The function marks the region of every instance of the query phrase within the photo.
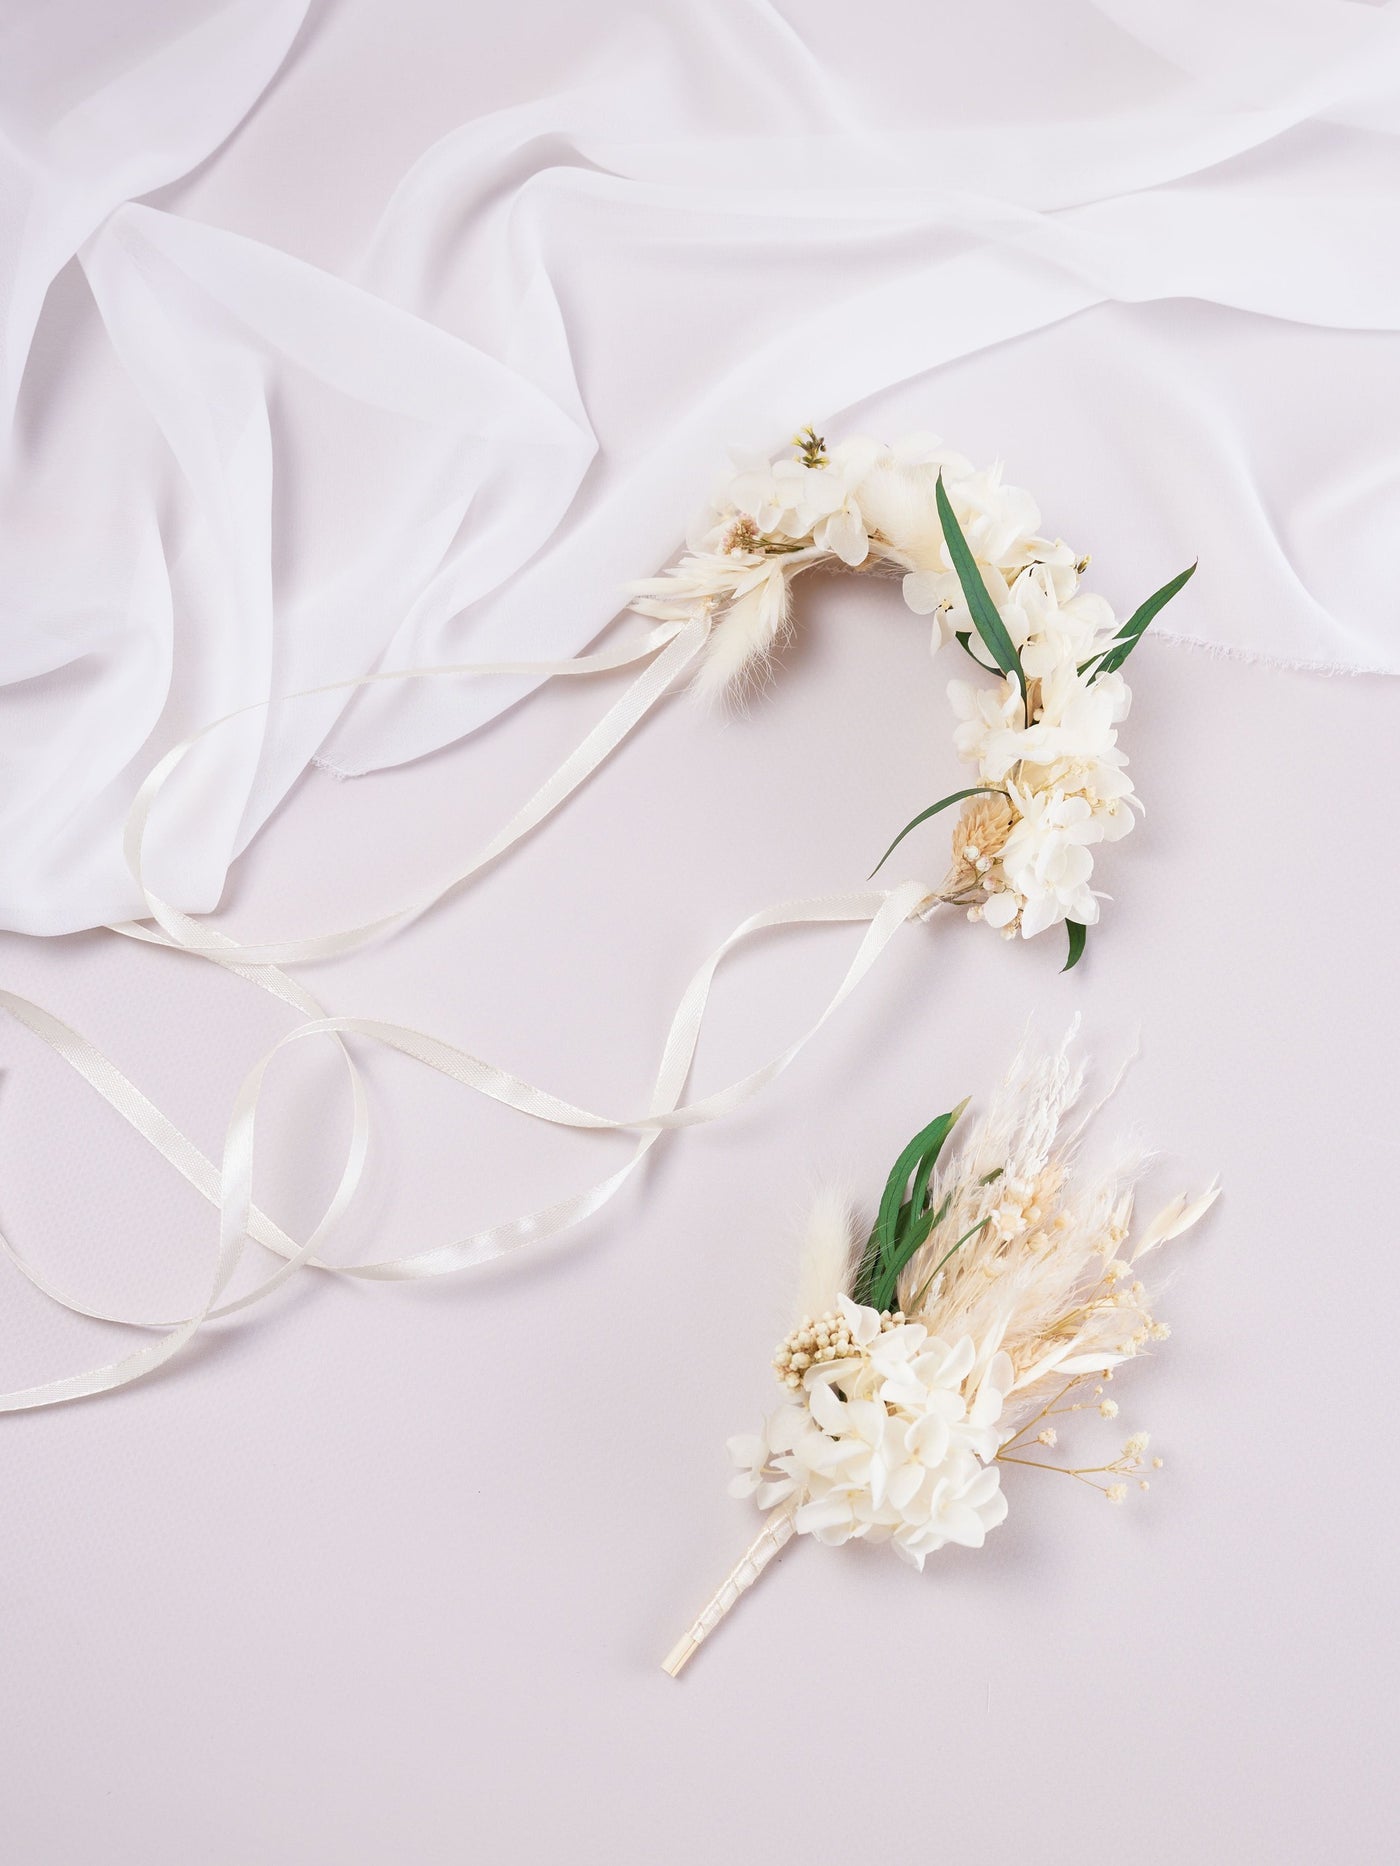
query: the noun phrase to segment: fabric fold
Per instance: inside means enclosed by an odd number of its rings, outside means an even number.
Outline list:
[[[0,81],[2,397],[19,400],[0,482],[0,533],[13,614],[0,639],[0,925],[56,934],[141,910],[120,858],[120,826],[145,775],[169,748],[237,707],[395,667],[572,656],[610,623],[626,582],[664,565],[731,441],[770,449],[800,422],[939,432],[1036,488],[1048,521],[1110,553],[1125,607],[1198,542],[1204,553],[1194,612],[1163,628],[1227,651],[1328,668],[1400,671],[1400,644],[1373,577],[1388,552],[1389,464],[1376,454],[1369,411],[1400,365],[1400,270],[1382,234],[1400,197],[1400,14],[1328,0],[1190,0],[1170,16],[1129,0],[913,22],[894,6],[785,14],[766,0],[721,0],[700,12],[605,2],[543,40],[533,5],[498,19],[491,46],[431,0],[408,0],[394,36],[395,91],[374,63],[370,0],[335,0],[303,34],[304,0],[236,0],[198,16],[162,6],[125,25],[95,11],[78,36],[31,17]],[[530,690],[523,676],[459,687],[433,681],[280,707],[212,739],[183,768],[149,855],[154,885],[186,911],[213,908],[232,864],[313,760],[345,776],[393,766],[457,740]],[[328,258],[325,190],[344,175],[345,251]]]

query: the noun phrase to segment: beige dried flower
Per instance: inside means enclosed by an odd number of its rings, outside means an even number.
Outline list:
[[[806,1371],[811,1367],[861,1356],[866,1351],[853,1337],[848,1319],[835,1309],[815,1318],[807,1317],[780,1343],[774,1355],[773,1366],[780,1383],[792,1389],[801,1388]],[[902,1324],[905,1318],[902,1312],[883,1311],[879,1318],[879,1333],[886,1333]]]
[[[953,828],[951,846],[952,870],[949,877],[948,892],[961,892],[982,884],[981,879],[1004,847],[1012,825],[1013,813],[1009,799],[1000,794],[983,794],[968,800]]]

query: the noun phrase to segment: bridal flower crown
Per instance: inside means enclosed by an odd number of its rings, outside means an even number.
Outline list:
[[[952,864],[938,896],[1010,938],[1035,936],[1063,922],[1069,931],[1067,967],[1077,963],[1103,897],[1091,887],[1094,846],[1129,834],[1139,806],[1116,735],[1132,698],[1121,669],[1153,618],[1192,576],[1194,564],[1156,591],[1120,626],[1106,600],[1079,587],[1089,557],[1040,534],[1040,512],[1028,493],[1003,481],[999,466],[981,470],[931,436],[915,435],[891,447],[857,436],[830,448],[810,427],[795,438],[790,458],[743,457],[689,530],[687,554],[661,576],[631,585],[632,606],[645,615],[677,623],[700,615],[715,621],[695,684],[709,698],[733,692],[764,667],[791,627],[792,583],[818,564],[901,574],[904,599],[914,614],[931,617],[933,651],[952,641],[998,682],[950,681],[957,754],[977,770],[978,782],[923,809],[896,837],[882,862],[910,830],[953,804],[964,805],[952,836]]]

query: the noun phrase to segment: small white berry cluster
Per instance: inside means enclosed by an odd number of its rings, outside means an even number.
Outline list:
[[[988,903],[1000,894],[1012,892],[999,865],[994,866],[990,858],[969,848],[969,856],[975,855],[974,867],[976,876],[976,885],[981,887],[986,897],[980,901],[975,900],[966,908],[966,918],[974,923],[984,920]],[[1010,919],[995,923],[1004,940],[1015,939],[1021,931],[1019,907]]]
[[[781,1384],[793,1389],[801,1387],[806,1370],[812,1366],[860,1356],[865,1352],[854,1340],[848,1322],[839,1312],[831,1311],[817,1318],[805,1317],[777,1348],[773,1360],[773,1367]],[[880,1332],[884,1333],[903,1324],[906,1319],[902,1311],[885,1311],[880,1314]]]
[[[966,807],[954,830],[952,842],[953,867],[946,886],[946,897],[966,905],[968,920],[982,921],[987,901],[1008,886],[999,859],[1014,818],[1007,798],[999,792],[994,795],[974,798]],[[1005,938],[1015,937],[1018,929],[1015,920],[1001,929]]]

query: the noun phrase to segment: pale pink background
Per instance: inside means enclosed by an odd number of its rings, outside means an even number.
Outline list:
[[[577,1238],[491,1273],[423,1287],[351,1286],[306,1276],[145,1383],[98,1401],[5,1418],[0,1434],[0,1861],[5,1866],[593,1866],[708,1866],[799,1858],[1148,1866],[1369,1866],[1394,1856],[1396,1252],[1396,690],[1381,679],[1303,677],[1148,640],[1132,664],[1137,703],[1123,734],[1148,817],[1102,867],[1114,898],[1079,970],[1062,978],[1057,938],[1010,946],[953,918],[910,930],[787,1077],[733,1120],[663,1141],[640,1179]],[[1001,1073],[1032,1012],[1052,1040],[1075,1014],[1105,1075],[1141,1037],[1142,1057],[1101,1126],[1162,1148],[1151,1192],[1225,1179],[1224,1202],[1174,1253],[1170,1342],[1114,1390],[1168,1461],[1151,1494],[1119,1512],[1063,1480],[1013,1473],[1010,1518],[979,1555],[949,1549],[920,1577],[880,1550],[793,1547],[677,1684],[658,1665],[757,1522],[725,1493],[724,1440],[772,1404],[771,1345],[789,1323],[793,1230],[823,1173],[868,1198],[915,1127]],[[898,824],[965,778],[953,759],[945,679],[894,587],[845,579],[803,590],[801,635],[770,692],[730,723],[670,701],[562,815],[476,887],[385,946],[304,975],[335,1010],[415,1022],[586,1104],[622,1114],[645,1102],[665,1022],[691,969],[743,916],[782,898],[856,887]],[[1395,431],[1395,338],[1314,330],[1179,301],[1104,310],[918,382],[840,424],[892,435],[929,426],[1036,490],[1050,527],[1094,549],[1096,584],[1124,611],[1203,543],[1168,514],[1253,512],[1270,548],[1208,552],[1175,624],[1200,634],[1284,564],[1302,617],[1373,618],[1393,575],[1337,528],[1328,490]],[[271,187],[248,230],[333,267],[359,246],[380,202],[329,150],[395,178],[433,130],[567,82],[593,45],[585,10],[550,3],[525,59],[505,60],[485,16],[465,57],[458,9],[318,10],[284,86],[248,126]],[[306,778],[234,873],[227,922],[250,938],[366,918],[471,855],[601,710],[609,684],[542,695],[456,749],[372,779]],[[61,1062],[10,1022],[0,1023],[0,1225],[57,1281],[133,1313],[181,1314],[208,1285],[214,1217]],[[71,1020],[212,1153],[242,1074],[291,1021],[270,998],[207,967],[94,933],[47,942],[0,936],[0,980]],[[626,1144],[528,1125],[390,1057],[364,1052],[376,1123],[369,1184],[343,1234],[346,1255],[404,1254],[538,1205],[600,1176]],[[752,946],[721,976],[698,1087],[732,1079],[803,1029],[840,976],[856,935],[823,930]],[[300,1235],[333,1184],[348,1116],[336,1065],[307,1046],[278,1066],[260,1132],[259,1201]],[[1055,85],[1105,86],[1065,8],[1044,8],[1044,37],[1002,66],[995,9],[944,9],[955,55],[1015,113]],[[57,1312],[8,1269],[0,1273],[0,1390],[103,1363],[133,1338]],[[246,205],[216,158],[175,197],[213,225],[244,226]],[[1227,458],[1208,419],[1243,385],[1274,417]],[[945,836],[933,825],[892,873],[939,875]],[[447,20],[429,109],[420,73],[425,19]],[[833,62],[857,26],[834,2],[815,10]],[[38,366],[63,373],[63,321],[43,327]],[[909,67],[898,87],[919,106],[937,75]]]
[[[381,1862],[758,1861],[783,1852],[1150,1862],[1388,1858],[1392,1825],[1395,1303],[1394,689],[1379,681],[1294,676],[1146,642],[1127,742],[1150,815],[1107,865],[1115,899],[1080,971],[1060,978],[1055,941],[1010,947],[955,919],[912,930],[792,1074],[745,1114],[662,1145],[645,1179],[571,1247],[448,1286],[361,1288],[307,1279],[149,1382],[114,1397],[7,1420],[0,1534],[4,1857],[24,1866]],[[753,1528],[751,1509],[726,1498],[723,1442],[772,1400],[767,1358],[787,1319],[791,1228],[817,1175],[836,1168],[869,1194],[909,1130],[1001,1069],[1033,1006],[1050,1035],[1081,1009],[1091,1050],[1110,1064],[1142,1033],[1143,1057],[1106,1120],[1166,1149],[1153,1184],[1164,1193],[1222,1170],[1227,1198],[1178,1255],[1165,1351],[1121,1379],[1122,1425],[1149,1428],[1168,1462],[1150,1496],[1119,1512],[1061,1480],[1018,1473],[1009,1521],[978,1556],[949,1550],[919,1576],[878,1551],[794,1546],[677,1685],[657,1663]],[[723,726],[674,701],[556,823],[479,888],[388,945],[312,978],[336,1008],[418,1022],[595,1106],[636,1107],[672,1000],[699,955],[760,903],[856,883],[891,826],[955,781],[939,669],[893,590],[844,581],[809,589],[801,645],[751,716]],[[599,696],[548,694],[462,749],[370,781],[309,780],[242,867],[230,908],[245,929],[274,930],[367,912],[474,843],[562,749]],[[57,1276],[136,1309],[193,1299],[211,1259],[212,1216],[39,1044],[3,1031],[3,1221]],[[287,1024],[272,1000],[196,964],[95,936],[0,946],[4,977],[82,1027],[211,1150],[241,1071]],[[621,1146],[532,1127],[370,1053],[379,1132],[372,1189],[346,1241],[380,1255],[437,1241],[580,1184]],[[852,935],[817,932],[746,953],[723,981],[700,1082],[719,1082],[778,1047],[827,994]],[[346,1114],[329,1058],[306,1058],[294,1139],[269,1145],[259,1196],[294,1229],[322,1195]],[[112,1332],[59,1317],[12,1277],[4,1285],[3,1381],[11,1387],[109,1356]]]

